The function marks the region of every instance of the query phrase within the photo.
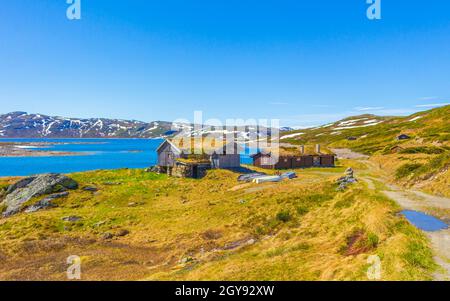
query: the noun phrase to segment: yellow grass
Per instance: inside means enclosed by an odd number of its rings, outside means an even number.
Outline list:
[[[213,170],[202,180],[170,178],[138,170],[100,171],[72,175],[82,185],[96,185],[99,189],[98,194],[79,190],[71,193],[67,199],[58,201],[58,208],[31,214],[22,214],[0,221],[0,279],[64,280],[67,256],[76,255],[82,257],[82,276],[84,280],[338,280],[366,280],[368,255],[379,255],[382,262],[382,280],[411,280],[430,279],[434,268],[426,238],[397,215],[399,208],[389,200],[367,189],[364,183],[356,184],[346,192],[336,192],[334,181],[341,174],[321,168],[322,174],[314,170],[300,170],[298,179],[279,183],[253,184],[241,185],[236,181],[238,174],[228,171]],[[354,255],[348,255],[350,248],[349,239],[355,233],[362,233]],[[105,233],[118,234],[122,230],[129,230],[129,234],[108,240],[102,239]],[[65,222],[60,219],[68,215],[81,216],[83,220],[73,223]],[[108,186],[107,182],[122,183]]]

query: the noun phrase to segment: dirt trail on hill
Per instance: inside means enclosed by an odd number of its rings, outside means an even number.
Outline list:
[[[388,182],[388,178],[384,171],[375,163],[368,160],[366,156],[353,152],[350,150],[334,150],[335,153],[342,158],[351,159],[355,159],[359,162],[363,163],[367,166],[367,170],[356,170],[357,177],[367,183],[370,190],[377,190],[374,180],[383,183],[386,189],[380,191],[385,195],[399,204],[404,210],[412,210],[420,212],[428,212],[436,210],[446,210],[450,209],[450,198],[434,196],[417,190],[409,190],[390,183]],[[442,269],[434,274],[434,280],[450,280],[450,229],[433,232],[424,232],[430,240],[435,255],[434,260]],[[362,174],[358,177],[358,173]]]
[[[423,212],[427,212],[429,208],[450,209],[450,199],[438,197],[421,192],[409,190],[402,190],[393,185],[389,185],[390,191],[382,191],[385,195],[394,200],[405,209]],[[433,232],[425,232],[431,242],[431,244],[435,254],[435,262],[444,270],[436,272],[434,276],[436,280],[442,281],[443,280],[450,280],[450,229]]]

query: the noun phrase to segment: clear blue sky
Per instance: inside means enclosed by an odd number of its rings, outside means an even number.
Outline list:
[[[450,0],[382,0],[382,21],[369,21],[366,16],[366,0],[294,0],[290,1],[216,0],[82,0],[82,20],[70,22],[66,17],[66,0],[15,0],[1,2],[0,13],[0,112],[21,111],[73,117],[109,117],[147,121],[192,118],[194,110],[203,110],[206,118],[280,118],[283,125],[293,126],[322,124],[344,116],[363,113],[392,114],[406,114],[450,102]]]

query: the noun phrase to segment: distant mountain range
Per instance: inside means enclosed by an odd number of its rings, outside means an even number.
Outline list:
[[[41,114],[29,114],[25,112],[13,112],[6,114],[0,115],[0,138],[153,138],[170,137],[180,133],[187,135],[199,136],[205,134],[211,134],[215,136],[222,136],[226,131],[228,134],[231,129],[224,130],[222,129],[218,130],[207,127],[194,128],[193,124],[175,124],[171,122],[161,121],[156,121],[148,123],[142,121],[98,118],[84,119],[49,116]],[[243,131],[239,131],[235,133],[239,136],[248,138],[248,132]],[[258,135],[260,138],[264,136],[265,128]],[[283,128],[279,131],[287,131],[292,130],[291,128]],[[250,127],[250,132],[255,130]]]
[[[8,138],[148,138],[159,137],[171,130],[172,123],[166,122],[154,122],[148,123],[137,121],[98,118],[84,119],[57,117],[48,116],[40,114],[29,114],[25,112],[13,112],[4,115],[0,115],[0,137]]]

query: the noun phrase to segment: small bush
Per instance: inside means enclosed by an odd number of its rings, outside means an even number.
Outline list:
[[[309,244],[305,243],[300,243],[296,245],[291,248],[290,247],[290,251],[306,251],[310,249],[312,247]]]
[[[442,148],[432,146],[428,147],[413,147],[407,148],[399,152],[402,154],[431,154],[429,155],[436,154],[441,154],[445,152],[446,151]]]
[[[450,163],[450,153],[446,153],[431,160],[427,165],[430,169],[438,169],[442,168],[446,165]]]
[[[415,174],[415,178],[420,177],[418,176],[423,176],[424,179],[427,178],[433,174],[449,166],[450,164],[450,152],[446,152],[432,159],[427,163],[416,170]]]
[[[291,220],[291,216],[289,212],[287,211],[283,211],[279,212],[276,216],[276,219],[279,221],[283,222],[287,222]]]
[[[379,242],[379,238],[376,234],[372,233],[369,233],[367,237],[367,243],[368,247],[372,248],[376,248],[378,246]]]
[[[397,179],[401,179],[411,175],[413,173],[423,166],[422,164],[414,163],[408,163],[399,167],[396,172],[396,177]]]
[[[216,240],[221,238],[222,237],[222,233],[220,231],[212,230],[208,230],[202,234],[202,237],[206,240]]]
[[[298,208],[297,206],[297,210],[296,208],[298,214],[301,216],[302,216],[308,213],[309,212],[309,208],[306,206],[299,206]]]
[[[263,227],[259,226],[257,226],[255,230],[255,234],[259,235],[258,236],[262,235],[267,234],[267,233]]]

